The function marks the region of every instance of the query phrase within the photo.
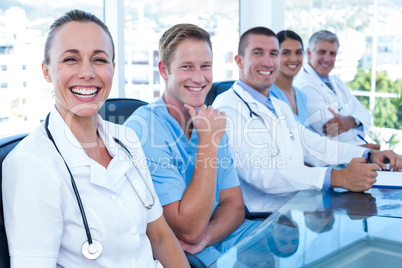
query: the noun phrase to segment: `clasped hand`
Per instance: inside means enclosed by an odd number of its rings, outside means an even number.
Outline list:
[[[212,145],[217,148],[225,132],[226,122],[226,116],[225,112],[221,112],[217,109],[215,109],[211,106],[201,105],[198,109],[198,113],[195,108],[185,103],[185,107],[188,111],[192,119],[192,123],[196,131],[199,138],[199,146],[208,145]]]

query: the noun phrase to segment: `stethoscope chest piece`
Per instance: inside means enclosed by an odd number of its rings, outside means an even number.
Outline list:
[[[86,240],[82,246],[82,253],[84,257],[90,260],[94,260],[98,258],[99,258],[102,253],[103,249],[103,247],[101,243],[95,240],[92,240],[92,244],[89,244]]]

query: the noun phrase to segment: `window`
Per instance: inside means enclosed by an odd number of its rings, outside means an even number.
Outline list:
[[[343,1],[329,0],[323,1],[301,0],[286,0],[285,5],[285,28],[293,30],[299,34],[303,39],[306,48],[309,37],[315,32],[322,29],[326,29],[336,33],[340,41],[340,46],[335,67],[333,73],[339,75],[343,80],[348,81],[353,80],[357,72],[357,68],[362,68],[367,70],[371,68],[373,57],[373,46],[374,30],[377,26],[378,37],[377,52],[393,53],[395,44],[399,41],[401,34],[395,25],[400,25],[401,20],[400,13],[402,6],[402,2],[398,1],[380,1],[376,7],[374,0],[347,0]],[[377,66],[386,65],[391,65],[402,59],[400,55],[396,56],[393,54],[393,57],[382,57],[377,54]],[[374,8],[378,11],[378,21],[376,22],[374,16]],[[394,33],[388,35],[383,33]],[[350,70],[356,70],[351,73]]]
[[[199,0],[189,1],[173,0],[169,1],[155,0],[150,2],[125,0],[124,4],[125,14],[125,54],[131,57],[126,65],[125,75],[131,83],[125,85],[126,97],[136,96],[142,100],[149,102],[161,96],[164,86],[157,67],[159,60],[158,46],[159,38],[168,28],[178,23],[193,23],[205,29],[210,33],[213,46],[214,64],[214,81],[237,79],[238,71],[232,71],[238,68],[233,64],[227,64],[233,62],[233,56],[237,50],[237,46],[239,35],[238,0],[224,0],[220,1],[210,0]]]
[[[401,22],[402,1],[364,0],[345,0],[341,1],[333,0],[285,0],[285,29],[293,30],[301,35],[304,42],[305,50],[308,45],[309,37],[315,32],[322,29],[327,29],[338,35],[340,46],[334,69],[331,73],[339,76],[344,82],[349,82],[358,88],[353,92],[366,107],[370,109],[373,114],[375,127],[396,129],[402,129],[402,112],[401,97],[402,71],[402,53],[400,53],[400,44],[402,37],[402,33],[399,26]],[[385,140],[383,144],[389,142]]]
[[[149,63],[149,52],[147,51],[137,51],[133,50],[131,54],[132,54],[132,59],[131,61],[133,65],[148,65]]]
[[[0,138],[18,132],[25,133],[29,132],[40,123],[53,106],[52,86],[44,80],[40,67],[43,57],[43,43],[50,25],[55,19],[71,9],[80,9],[89,11],[103,20],[103,0],[92,0],[80,1],[76,0],[64,1],[53,1],[49,0],[37,1],[23,1],[11,0],[0,6],[0,61],[1,65],[0,72],[7,71],[7,75],[0,75],[0,88],[9,90],[0,90],[0,118],[5,118],[0,125]],[[16,99],[23,99],[26,101],[12,103]],[[20,121],[21,117],[27,121]]]

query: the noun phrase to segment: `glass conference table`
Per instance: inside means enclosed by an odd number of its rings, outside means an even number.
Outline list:
[[[373,188],[363,193],[355,193],[339,189],[331,189],[327,191],[301,191],[297,193],[278,210],[264,221],[254,230],[209,267],[323,267],[327,268],[336,267],[384,267],[402,267],[402,189]]]

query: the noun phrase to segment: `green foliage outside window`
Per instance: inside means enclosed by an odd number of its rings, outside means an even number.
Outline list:
[[[376,76],[376,92],[382,92],[397,93],[399,97],[393,98],[377,97],[375,101],[374,116],[374,126],[383,128],[402,129],[402,79],[398,79],[394,81],[389,77],[386,71],[377,71]],[[346,84],[353,90],[370,91],[371,89],[371,68],[368,73],[363,69],[359,68],[354,80]],[[369,109],[369,97],[357,96],[365,108]]]

